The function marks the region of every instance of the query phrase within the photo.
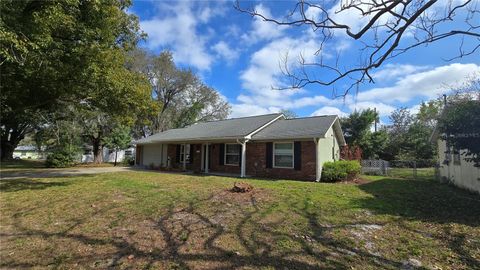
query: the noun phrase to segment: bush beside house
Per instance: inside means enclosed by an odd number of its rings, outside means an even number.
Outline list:
[[[356,160],[339,160],[341,161],[327,162],[323,163],[322,175],[321,180],[325,182],[334,182],[355,179],[353,178],[357,177],[361,170],[361,164]]]

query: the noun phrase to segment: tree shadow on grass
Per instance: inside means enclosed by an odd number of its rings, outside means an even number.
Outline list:
[[[360,189],[374,196],[360,199],[353,201],[360,206],[373,211],[378,214],[385,214],[399,216],[412,220],[442,223],[457,223],[472,226],[480,226],[480,196],[448,185],[439,183],[432,180],[405,180],[399,179],[386,178],[379,180],[370,182],[359,186]]]
[[[39,259],[35,263],[24,261],[17,254],[13,257],[3,258],[0,266],[13,268],[20,267],[47,266],[71,267],[80,266],[116,269],[116,268],[141,269],[161,268],[174,269],[236,269],[240,268],[309,269],[347,269],[359,261],[377,269],[397,269],[401,263],[359,249],[338,240],[327,233],[334,228],[320,224],[322,218],[315,209],[319,205],[312,205],[309,199],[286,201],[293,213],[280,212],[276,220],[267,219],[270,213],[278,214],[274,204],[259,204],[254,196],[250,196],[250,203],[228,205],[224,202],[213,202],[211,197],[189,201],[182,207],[171,205],[160,215],[144,221],[139,220],[128,224],[135,232],[131,235],[127,233],[118,236],[119,230],[106,231],[96,234],[82,229],[84,225],[106,216],[111,209],[99,209],[92,213],[77,217],[70,227],[53,231],[38,225],[33,226],[23,222],[22,216],[13,216],[15,231],[7,233],[2,233],[2,237],[25,238],[38,238],[54,242],[57,249],[61,245],[68,245],[62,250],[69,249],[69,245],[78,246],[65,258],[61,257],[44,260],[42,254],[32,254]],[[306,223],[306,231],[311,235],[307,238],[297,236],[294,229],[282,230],[286,220],[292,218],[289,214],[295,214]],[[93,247],[93,253],[75,253],[83,246]],[[285,241],[289,245],[281,248],[277,241]],[[232,246],[225,242],[225,236],[234,242]],[[139,223],[146,223],[145,227],[132,227]],[[143,239],[143,245],[139,239]]]
[[[66,186],[70,184],[69,182],[61,181],[48,182],[32,179],[24,178],[22,179],[6,179],[0,180],[0,192],[13,192],[25,190],[41,190],[53,187],[59,187]]]

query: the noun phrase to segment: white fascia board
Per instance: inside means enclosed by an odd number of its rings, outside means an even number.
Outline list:
[[[251,139],[253,135],[257,133],[271,124],[281,118],[285,118],[286,117],[282,114],[280,114],[280,115],[270,121],[264,125],[250,133],[251,134],[246,135],[244,139],[249,140]]]

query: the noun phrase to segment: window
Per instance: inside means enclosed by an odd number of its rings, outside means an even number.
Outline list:
[[[190,144],[181,144],[180,147],[180,162],[183,163],[184,161],[185,156],[185,152],[186,152],[186,158],[185,162],[188,163],[190,159]],[[186,151],[184,151],[185,149]]]
[[[132,154],[132,150],[125,150],[125,156],[131,156]]]
[[[241,145],[237,144],[225,144],[225,165],[239,165],[240,157],[240,149]]]
[[[273,166],[279,168],[293,168],[294,158],[294,150],[293,143],[274,143],[273,155],[274,157],[274,162]]]

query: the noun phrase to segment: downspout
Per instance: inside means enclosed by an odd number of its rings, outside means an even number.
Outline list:
[[[246,144],[249,140],[248,139],[244,139],[243,142],[238,139],[237,138],[237,143],[241,144],[242,148],[241,149],[241,170],[240,177],[242,178],[246,177]]]
[[[315,144],[315,155],[316,173],[316,177],[315,181],[318,182],[320,181],[321,177],[321,169],[319,155],[319,138],[313,138],[313,140]]]

